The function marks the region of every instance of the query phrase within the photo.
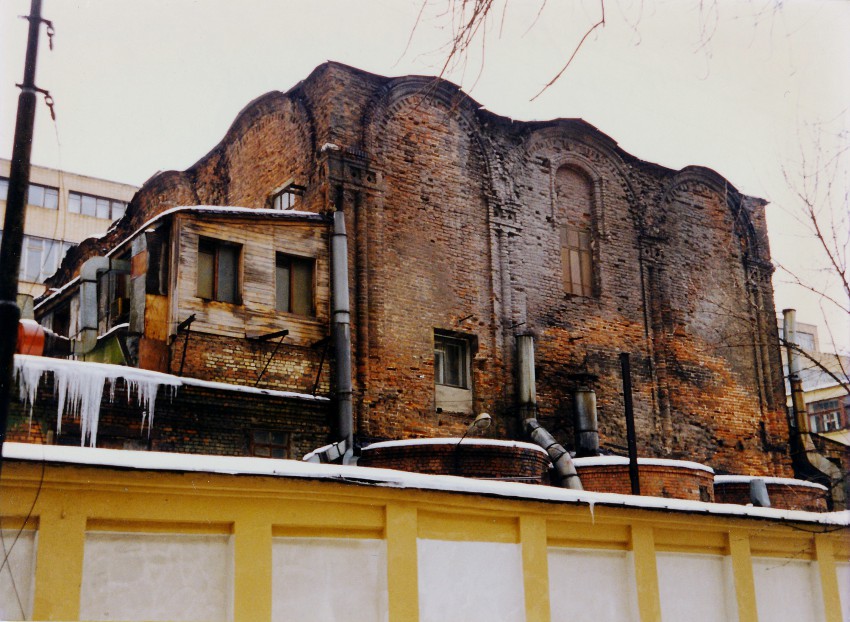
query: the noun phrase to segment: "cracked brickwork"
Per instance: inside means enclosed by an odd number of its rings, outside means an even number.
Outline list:
[[[520,438],[515,391],[515,335],[521,331],[535,335],[538,410],[540,421],[568,446],[573,445],[572,392],[583,382],[596,391],[601,445],[620,452],[626,445],[619,353],[630,354],[640,455],[696,460],[723,472],[791,476],[781,370],[776,334],[763,201],[742,195],[716,172],[696,166],[675,171],[637,159],[580,118],[521,123],[490,113],[446,81],[416,77],[386,78],[327,62],[287,93],[271,92],[246,106],[219,145],[187,171],[161,173],[142,187],[124,218],[105,240],[88,242],[71,254],[50,286],[66,282],[84,257],[106,250],[157,213],[174,206],[198,203],[264,208],[273,190],[290,178],[307,188],[298,208],[321,213],[337,207],[345,211],[349,242],[356,433],[361,440],[460,435],[470,418],[435,405],[434,330],[469,338],[473,411],[493,414],[492,437]],[[565,293],[561,244],[563,226],[571,223],[591,231],[592,288],[588,296]],[[303,357],[294,364],[292,386],[304,386],[317,369],[316,357]],[[233,351],[236,368],[257,364],[257,354]]]

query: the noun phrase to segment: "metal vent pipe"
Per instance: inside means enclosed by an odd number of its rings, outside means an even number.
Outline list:
[[[540,424],[536,418],[536,381],[534,365],[534,343],[532,334],[522,334],[516,336],[518,357],[517,374],[519,413],[525,433],[537,444],[545,449],[551,460],[557,477],[557,486],[577,490],[583,490],[581,483],[569,452],[544,428]]]
[[[599,447],[598,423],[596,401],[596,395],[594,391],[586,387],[579,387],[574,394],[574,426],[576,438],[577,456],[583,457],[597,455]]]

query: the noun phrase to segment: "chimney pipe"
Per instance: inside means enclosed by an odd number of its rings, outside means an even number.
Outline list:
[[[597,412],[595,392],[587,387],[581,386],[574,392],[574,426],[576,437],[577,457],[594,456],[598,454],[599,445]]]
[[[796,332],[796,311],[792,309],[783,309],[783,332],[788,362],[788,378],[791,391],[793,419],[796,429],[791,431],[790,440],[794,470],[801,478],[820,480],[825,483],[830,490],[833,509],[841,509],[846,507],[846,499],[844,475],[838,467],[817,451],[811,436],[800,373],[801,369]]]
[[[534,346],[533,335],[527,333],[516,336],[518,361],[517,370],[517,376],[519,412],[524,431],[533,441],[547,451],[556,473],[558,486],[576,490],[583,490],[582,486],[569,453],[546,429],[542,427],[536,418],[536,381],[534,365]]]
[[[341,442],[346,443],[345,454],[350,456],[353,450],[353,421],[352,398],[350,315],[348,268],[348,250],[344,214],[342,210],[342,188],[338,190],[337,208],[333,216],[333,228],[331,253],[332,257],[333,301],[332,326],[335,355],[335,374],[337,409],[337,429]]]

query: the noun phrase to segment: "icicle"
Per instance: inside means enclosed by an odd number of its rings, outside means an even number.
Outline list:
[[[61,434],[62,419],[66,412],[81,422],[81,445],[96,446],[100,409],[106,383],[110,384],[108,398],[110,402],[114,401],[115,389],[120,378],[126,387],[129,403],[131,391],[135,390],[137,403],[142,407],[142,430],[147,426],[149,436],[152,428],[158,389],[162,385],[171,387],[169,395],[173,397],[177,386],[182,384],[180,379],[172,376],[123,366],[89,363],[23,355],[15,355],[16,378],[19,384],[19,398],[29,408],[30,420],[38,386],[42,376],[48,371],[54,374],[54,393],[57,403],[57,434]]]
[[[591,500],[588,503],[590,512],[592,525],[595,525],[595,501]]]

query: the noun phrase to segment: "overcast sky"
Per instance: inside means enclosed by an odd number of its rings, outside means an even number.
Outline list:
[[[783,170],[797,176],[804,153],[810,166],[817,154],[834,154],[837,134],[846,146],[850,140],[850,3],[843,0],[787,0],[783,3],[681,0],[606,0],[606,25],[590,36],[563,78],[533,101],[529,100],[558,72],[587,28],[599,18],[599,0],[549,0],[535,20],[542,0],[510,0],[502,20],[502,3],[497,0],[480,63],[480,45],[464,66],[446,74],[492,112],[523,120],[580,117],[596,126],[635,156],[677,169],[694,163],[715,169],[741,191],[767,199],[773,258],[793,267],[820,288],[812,247],[798,246],[808,235],[793,219],[795,208]],[[449,0],[429,0],[416,27],[421,0],[87,0],[44,0],[43,14],[57,29],[52,52],[43,35],[36,82],[55,97],[57,120],[54,125],[43,105],[38,108],[32,163],[139,185],[159,170],[188,168],[222,138],[238,112],[252,99],[271,90],[288,90],[320,63],[331,59],[387,76],[439,73],[451,27]],[[0,9],[0,157],[10,158],[17,96],[14,84],[21,81],[27,24],[16,16],[29,13],[29,1],[3,0]],[[816,299],[775,279],[778,309],[795,305],[800,321],[822,322]],[[850,349],[848,318],[833,318],[842,349]],[[846,202],[836,202],[839,215],[847,212]],[[819,136],[820,151],[813,149],[813,135]]]

